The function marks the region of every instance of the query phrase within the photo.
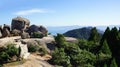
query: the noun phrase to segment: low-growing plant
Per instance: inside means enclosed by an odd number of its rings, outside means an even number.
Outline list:
[[[31,45],[29,46],[28,47],[28,52],[35,52],[39,50],[39,46],[37,45]]]
[[[39,51],[41,55],[43,55],[47,54],[47,50],[46,52],[45,48],[41,48],[43,47],[39,48]]]
[[[33,32],[32,36],[34,37],[32,38],[43,38],[44,35],[42,33],[38,32]]]
[[[2,48],[0,51],[0,62],[1,66],[2,64],[8,62],[13,60],[11,58],[15,56],[18,56],[19,49],[15,47],[15,44],[8,44],[7,46]]]

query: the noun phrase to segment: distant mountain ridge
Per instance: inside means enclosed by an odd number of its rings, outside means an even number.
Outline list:
[[[114,28],[112,27],[116,27],[119,28],[120,26],[120,25],[116,25],[102,26],[84,26],[75,25],[71,26],[60,26],[56,27],[58,26],[54,27],[55,26],[51,27],[53,26],[48,26],[47,28],[49,33],[53,34],[51,35],[56,35],[58,33],[62,34],[70,30],[76,29],[84,27],[95,27],[100,30],[104,32],[107,27]]]
[[[91,33],[91,31],[92,27],[84,27],[82,28],[74,29],[66,32],[66,33],[63,34],[64,36],[77,38],[82,39],[88,39]],[[97,29],[98,33],[101,35],[105,32],[102,31]]]

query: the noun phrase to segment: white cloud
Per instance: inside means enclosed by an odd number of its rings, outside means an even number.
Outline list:
[[[31,9],[29,10],[25,10],[19,11],[14,13],[14,15],[28,15],[36,13],[46,13],[51,12],[49,10],[41,9]]]

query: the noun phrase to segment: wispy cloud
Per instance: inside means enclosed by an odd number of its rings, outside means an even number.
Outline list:
[[[52,12],[50,10],[42,9],[32,9],[28,10],[22,10],[14,13],[14,15],[28,15],[36,13],[45,13]]]

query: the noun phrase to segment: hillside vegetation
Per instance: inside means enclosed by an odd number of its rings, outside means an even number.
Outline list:
[[[52,52],[52,57],[53,57],[50,61],[49,59],[49,63],[52,63],[50,64],[66,67],[119,67],[120,65],[119,66],[120,60],[119,58],[120,54],[119,55],[120,48],[119,50],[120,46],[120,33],[115,26],[113,29],[112,27],[111,31],[108,27],[102,37],[97,31],[97,29],[95,27],[91,29],[90,38],[89,36],[88,40],[83,39],[79,39],[79,42],[77,43],[72,43],[66,42],[66,41],[63,35],[61,34],[57,34],[57,36],[55,38],[55,43],[56,41],[55,48],[55,49],[53,53]],[[76,33],[75,31],[74,33]]]
[[[77,38],[82,39],[88,39],[90,35],[92,27],[82,27],[84,28],[75,29],[68,31],[63,34],[64,36]],[[103,31],[97,30],[101,36],[103,33]]]

